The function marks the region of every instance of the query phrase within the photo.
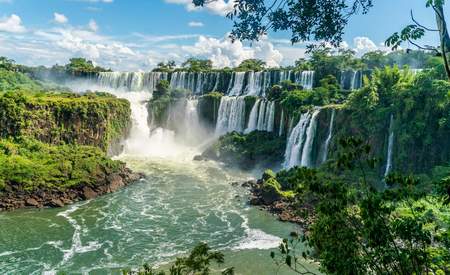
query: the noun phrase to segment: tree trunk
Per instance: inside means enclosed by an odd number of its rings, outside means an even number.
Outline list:
[[[446,23],[445,16],[443,8],[443,4],[442,4],[434,6],[434,8],[436,16],[437,25],[439,32],[442,56],[443,56],[444,64],[446,70],[447,76],[450,81],[450,67],[448,54],[450,53],[450,38]]]

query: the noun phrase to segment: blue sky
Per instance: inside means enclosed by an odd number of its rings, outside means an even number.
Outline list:
[[[67,62],[69,57],[82,56],[92,59],[97,63],[118,70],[147,70],[153,67],[157,62],[172,59],[179,62],[191,56],[210,58],[217,67],[235,65],[247,58],[262,58],[271,66],[292,64],[295,59],[304,56],[304,45],[291,46],[288,42],[289,33],[271,33],[259,43],[253,43],[252,47],[247,43],[232,43],[225,37],[233,24],[223,16],[232,5],[229,0],[219,0],[215,5],[199,10],[193,10],[189,4],[190,0],[0,0],[0,54],[14,58],[20,63],[31,65],[48,65]],[[346,46],[355,49],[360,54],[370,50],[383,49],[382,42],[391,34],[409,23],[409,11],[413,9],[417,18],[426,25],[433,26],[435,22],[432,12],[425,8],[425,0],[375,0],[375,7],[366,15],[357,15],[351,19],[344,37]],[[423,42],[430,44],[437,44],[437,37],[427,36]]]

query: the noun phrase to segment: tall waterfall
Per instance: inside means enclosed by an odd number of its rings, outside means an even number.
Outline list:
[[[309,167],[313,166],[311,158],[312,150],[314,142],[317,126],[317,118],[320,112],[320,108],[311,112],[302,114],[298,123],[293,129],[288,139],[285,154],[285,160],[283,166],[287,169],[297,166]]]
[[[240,132],[244,132],[245,116],[245,97],[236,97],[222,96],[220,104],[218,114],[218,118],[215,132],[216,136],[220,136],[226,133],[234,131]]]
[[[389,132],[388,145],[387,158],[386,162],[386,166],[384,175],[385,177],[388,176],[392,169],[393,148],[394,142],[394,133],[393,129],[394,125],[394,117],[395,116],[391,115],[390,120]]]
[[[316,133],[317,125],[317,119],[320,112],[320,109],[318,109],[313,112],[307,132],[306,140],[304,145],[303,148],[301,162],[301,166],[308,167],[314,166],[312,164],[311,157],[312,149]]]
[[[294,167],[298,165],[300,161],[300,153],[304,142],[307,126],[312,115],[308,112],[301,115],[300,119],[297,125],[293,128],[288,140],[285,153],[285,160],[283,166],[287,169]]]
[[[269,101],[261,99],[257,99],[251,111],[247,127],[245,130],[245,133],[249,133],[256,130],[261,131],[273,132],[275,124],[275,101]]]
[[[245,131],[246,134],[256,130],[257,128],[258,121],[259,107],[262,100],[258,98],[252,108],[249,118],[248,125]]]
[[[332,113],[329,126],[329,130],[327,138],[324,145],[322,159],[322,163],[326,162],[328,158],[328,156],[329,146],[332,138],[334,125],[335,115],[336,110],[334,109],[333,108]]]
[[[230,88],[228,92],[228,95],[233,96],[237,96],[241,94],[243,90],[245,77],[245,72],[236,72],[234,73],[233,74],[232,80],[230,83]]]
[[[198,112],[198,100],[196,99],[188,99],[187,98],[185,107],[184,124],[183,122],[184,128],[184,132],[183,134],[189,143],[192,143],[197,142],[203,133],[200,131],[202,128],[200,124],[200,122]]]

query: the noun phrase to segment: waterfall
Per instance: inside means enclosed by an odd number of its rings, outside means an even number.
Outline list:
[[[283,165],[285,169],[288,169],[299,165],[300,161],[300,152],[304,142],[306,129],[308,124],[311,117],[311,115],[309,112],[301,115],[300,119],[298,123],[292,130],[288,139],[287,145],[286,147],[284,164]]]
[[[232,85],[230,85],[230,88],[228,92],[228,95],[233,96],[237,96],[241,94],[243,90],[244,83],[245,77],[245,72],[236,72],[234,73],[233,74],[233,78]]]
[[[266,120],[267,118],[266,127],[266,131],[268,132],[272,132],[274,131],[275,121],[275,102],[273,101],[271,102],[269,102],[269,108],[267,112],[266,113]]]
[[[317,127],[317,119],[320,112],[320,109],[318,109],[313,112],[307,132],[306,140],[303,149],[301,161],[301,166],[306,167],[312,167],[311,155],[314,141]]]
[[[215,132],[216,136],[220,136],[226,133],[234,131],[243,132],[244,128],[245,118],[245,97],[236,97],[222,96],[220,104],[218,114],[218,118]]]
[[[316,132],[317,126],[317,118],[320,112],[320,108],[311,112],[313,113],[309,112],[302,114],[298,123],[293,129],[289,136],[287,144],[285,153],[284,168],[287,169],[297,166],[309,167],[313,166],[311,159],[311,156]]]
[[[285,121],[283,120],[285,120],[284,115],[284,110],[282,110],[281,115],[280,123],[279,134],[280,138],[283,134],[284,132],[284,125]]]
[[[261,99],[257,99],[255,103],[252,108],[249,118],[248,125],[245,131],[246,135],[247,134],[257,129],[258,115],[259,106],[261,102]]]
[[[332,137],[334,125],[335,115],[336,110],[334,109],[333,108],[330,122],[328,135],[323,148],[322,163],[326,162],[328,157],[328,153],[329,147]]]
[[[185,138],[189,143],[193,143],[197,141],[201,138],[201,133],[202,135],[201,129],[202,129],[200,124],[198,112],[198,99],[187,99],[186,102],[184,114],[184,124],[183,122],[184,129],[183,138]]]
[[[315,72],[313,71],[304,71],[297,73],[295,79],[295,83],[299,84],[306,90],[311,90],[313,87],[314,82],[314,78]]]
[[[263,93],[264,87],[263,89],[262,83],[264,75],[260,72],[255,72],[251,71],[250,73],[249,71],[248,84],[245,93],[247,94],[245,95],[257,96]]]
[[[153,92],[155,89],[158,82],[163,79],[168,79],[168,73],[154,72],[147,73],[139,72],[100,72],[98,75],[97,82],[96,84],[102,87],[122,91],[146,91]]]
[[[258,117],[257,128],[257,130],[261,131],[265,130],[266,127],[265,122],[266,122],[265,118],[266,112],[266,101],[262,101],[260,105]]]
[[[362,81],[363,75],[362,71],[348,70],[349,71],[345,71],[341,72],[341,85],[342,89],[347,90],[351,90],[360,89],[362,86]]]
[[[387,158],[385,171],[384,175],[385,177],[388,176],[392,169],[393,146],[394,140],[394,133],[393,129],[394,125],[394,117],[395,116],[391,115],[390,120],[389,132],[388,145]]]

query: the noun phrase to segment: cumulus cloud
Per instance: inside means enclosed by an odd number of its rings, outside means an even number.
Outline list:
[[[196,21],[192,21],[188,23],[188,26],[191,27],[202,27],[205,25],[201,22]]]
[[[204,9],[212,13],[223,16],[227,15],[229,12],[233,11],[236,0],[220,0],[212,1],[208,3],[205,4],[204,7],[195,7],[195,6],[192,2],[192,0],[165,0],[165,2],[170,3],[184,5],[188,11],[194,11]]]
[[[25,32],[26,28],[22,25],[22,21],[20,17],[16,14],[12,14],[11,16],[4,18],[0,19],[0,32],[21,33]]]
[[[282,54],[274,48],[273,44],[265,37],[251,46],[245,46],[242,42],[238,41],[232,42],[227,36],[222,39],[218,39],[204,36],[200,36],[197,42],[192,46],[182,46],[181,49],[186,55],[210,59],[213,63],[213,67],[230,67],[239,65],[244,59],[256,58],[265,61],[269,67],[275,67],[279,66],[283,58]]]
[[[54,22],[62,24],[64,24],[68,22],[68,18],[63,14],[62,14],[55,12],[54,15]]]

